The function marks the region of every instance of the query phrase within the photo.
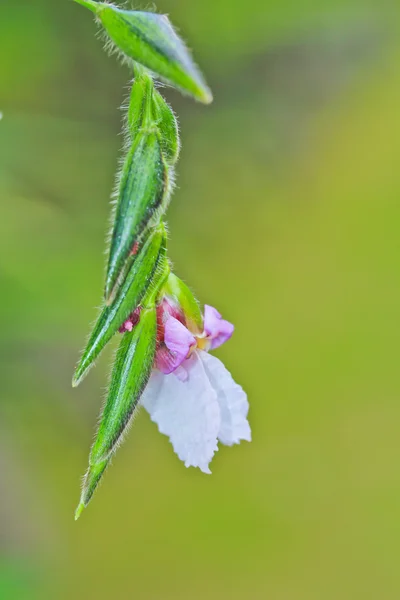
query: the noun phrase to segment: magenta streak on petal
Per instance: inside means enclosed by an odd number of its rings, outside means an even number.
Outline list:
[[[157,368],[164,374],[170,374],[176,369],[174,356],[172,354],[165,345],[163,342],[157,349],[155,363]]]
[[[169,317],[165,324],[164,342],[157,351],[156,360],[156,364],[158,369],[165,374],[171,373],[177,369],[188,356],[191,347],[196,345],[196,340],[193,336],[182,323],[173,317]]]
[[[205,305],[204,310],[204,329],[207,336],[211,342],[211,349],[217,348],[230,339],[234,331],[234,325],[223,319],[218,311],[214,308],[208,305]]]
[[[184,320],[183,312],[179,306],[168,298],[164,297],[162,304],[162,310],[164,314],[164,323],[171,316],[178,320],[178,321],[183,322]]]

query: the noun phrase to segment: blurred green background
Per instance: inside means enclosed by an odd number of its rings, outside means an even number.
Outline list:
[[[168,89],[165,93],[180,117],[183,151],[178,170],[178,187],[169,213],[170,251],[177,273],[191,285],[202,301],[217,306],[237,327],[234,339],[217,353],[250,395],[253,443],[219,450],[209,477],[181,465],[168,441],[142,411],[88,510],[76,524],[72,519],[112,355],[105,356],[81,387],[72,391],[70,377],[101,298],[110,192],[122,141],[120,105],[126,100],[129,72],[103,53],[90,13],[67,0],[0,0],[0,278],[0,600],[70,599],[207,600],[227,599],[320,600],[397,600],[400,596],[400,373],[399,369],[400,307],[400,115],[400,12],[397,0],[248,0],[158,0],[157,9],[168,13],[194,50],[215,94],[215,104],[204,108]]]

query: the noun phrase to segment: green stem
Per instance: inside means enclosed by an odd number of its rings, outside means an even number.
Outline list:
[[[153,95],[154,85],[152,77],[146,73],[145,75],[146,79],[145,80],[146,84],[145,99],[145,103],[143,117],[143,128],[153,129],[154,125],[153,112],[152,108],[153,104]]]

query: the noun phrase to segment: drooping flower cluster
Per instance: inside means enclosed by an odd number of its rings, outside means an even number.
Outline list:
[[[89,0],[75,0],[95,13],[114,47],[133,68],[135,74],[126,121],[126,153],[121,172],[118,176],[105,286],[105,302],[74,375],[73,386],[80,383],[110,339],[119,332],[122,337],[115,359],[107,399],[89,458],[89,467],[84,479],[80,503],[76,512],[76,519],[89,502],[137,407],[142,403],[162,433],[168,435],[176,453],[187,467],[194,466],[209,474],[209,465],[220,442],[229,446],[252,438],[247,418],[248,404],[246,395],[219,360],[209,353],[230,339],[235,328],[212,307],[205,305],[203,313],[189,288],[171,271],[167,255],[167,239],[164,216],[169,203],[180,146],[176,116],[154,85],[154,77],[158,77],[205,103],[212,101],[211,93],[182,41],[176,34],[166,17],[147,12],[123,10],[111,4]]]

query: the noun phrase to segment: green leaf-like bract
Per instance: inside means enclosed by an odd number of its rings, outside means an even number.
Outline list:
[[[148,12],[121,9],[111,4],[89,0],[74,0],[79,4],[86,7],[98,17],[109,37],[116,47],[127,57],[149,69],[157,76],[203,103],[209,104],[213,98],[210,90],[181,38],[175,32],[167,16]]]
[[[183,41],[178,37],[167,16],[148,12],[125,10],[100,2],[97,9],[97,15],[113,43],[128,57],[151,70],[155,75],[204,103],[211,103],[212,95]]]
[[[117,201],[114,226],[112,234],[106,280],[105,291],[106,300],[109,301],[126,262],[133,249],[135,243],[139,243],[146,230],[166,209],[169,198],[169,189],[168,168],[163,157],[158,131],[142,131],[137,135],[132,149],[128,154],[123,168]]]
[[[134,140],[141,127],[142,127],[146,118],[146,110],[152,95],[154,87],[153,81],[150,75],[143,69],[137,65],[135,65],[135,77],[132,87],[129,106],[127,116],[128,132],[132,141]]]
[[[152,102],[153,113],[157,126],[160,132],[161,145],[163,154],[167,163],[172,166],[177,162],[180,150],[180,143],[178,125],[176,117],[172,109],[157,90],[154,90],[153,95],[153,104]]]
[[[124,334],[115,359],[108,396],[101,419],[97,435],[90,454],[89,463],[89,469],[84,480],[80,504],[77,510],[77,518],[83,507],[87,505],[109,461],[129,423],[143,391],[149,379],[155,356],[157,323],[156,318],[156,311],[155,307],[142,310],[139,322],[130,333]]]
[[[139,322],[131,332],[124,334],[115,359],[108,398],[105,406],[97,436],[90,455],[90,465],[94,465],[108,457],[113,451],[132,415],[134,409],[149,378],[153,364],[156,344],[156,309],[154,307],[142,310]]]
[[[151,231],[148,237],[136,256],[124,282],[110,306],[105,306],[98,318],[74,375],[73,382],[74,387],[80,383],[102,350],[111,338],[118,330],[131,313],[138,307],[145,294],[148,290],[160,285],[160,279],[165,278],[166,252],[166,235],[164,226],[162,224],[155,229]]]
[[[135,67],[135,77],[132,87],[127,117],[128,133],[131,141],[133,141],[141,128],[157,128],[159,132],[162,152],[166,161],[170,166],[174,166],[177,161],[180,150],[179,128],[175,114],[171,107],[154,87],[153,81],[148,71],[136,64]]]
[[[164,287],[164,293],[180,306],[184,313],[188,327],[191,331],[199,333],[203,332],[203,320],[199,304],[197,300],[187,285],[179,278],[175,274],[170,273]]]

